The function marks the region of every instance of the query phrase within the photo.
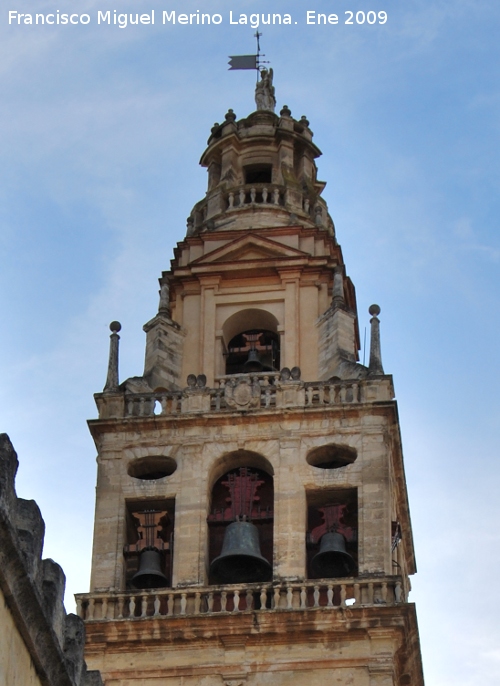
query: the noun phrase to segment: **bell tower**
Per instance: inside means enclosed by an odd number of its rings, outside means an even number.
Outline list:
[[[371,349],[368,367],[359,363],[358,317],[354,285],[347,275],[335,228],[322,195],[325,183],[318,180],[316,161],[320,155],[307,118],[295,119],[286,105],[276,115],[272,74],[263,70],[256,94],[257,110],[241,120],[229,109],[222,123],[214,125],[200,163],[208,170],[208,192],[188,216],[186,238],[176,246],[170,269],[161,275],[159,311],[146,325],[145,373],[118,383],[119,322],[112,322],[108,376],[103,392],[95,395],[99,418],[88,423],[99,454],[91,590],[77,596],[78,612],[87,624],[86,661],[111,686],[288,686],[332,684],[362,686],[424,686],[415,608],[408,600],[409,578],[416,571],[397,411],[391,375],[384,374],[380,351],[379,306],[371,305]]]

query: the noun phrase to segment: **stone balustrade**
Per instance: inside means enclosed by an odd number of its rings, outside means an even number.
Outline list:
[[[230,210],[254,204],[267,204],[277,206],[283,206],[286,201],[286,191],[285,187],[271,184],[248,184],[230,190],[225,194],[226,210]]]
[[[76,595],[78,616],[87,621],[97,621],[152,617],[161,618],[245,612],[296,611],[351,607],[355,608],[378,605],[391,605],[407,602],[401,577],[390,576],[373,578],[348,578],[340,580],[322,580],[277,584],[256,584],[168,589],[106,593],[99,592]]]
[[[163,416],[199,412],[230,412],[236,410],[251,411],[281,408],[315,408],[377,400],[386,400],[392,397],[385,387],[375,386],[372,380],[347,380],[339,382],[303,382],[298,380],[281,381],[279,373],[260,373],[222,376],[216,380],[216,387],[189,387],[181,391],[125,394],[125,417],[134,417]]]

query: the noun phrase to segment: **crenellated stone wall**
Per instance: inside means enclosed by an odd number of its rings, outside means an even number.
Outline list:
[[[18,466],[17,456],[7,434],[0,434],[0,662],[0,686],[103,686],[99,671],[88,671],[83,656],[85,632],[82,620],[74,614],[67,615],[63,604],[65,577],[61,567],[51,559],[41,559],[45,526],[38,506],[34,501],[18,498],[15,491],[15,477]]]

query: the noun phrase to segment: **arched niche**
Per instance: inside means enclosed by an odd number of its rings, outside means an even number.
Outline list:
[[[263,471],[273,478],[274,474],[274,469],[270,461],[260,453],[243,449],[239,449],[227,453],[223,455],[216,461],[212,467],[209,481],[211,490],[217,480],[226,473],[231,470],[241,467],[252,467]]]
[[[277,334],[279,324],[278,320],[273,314],[266,310],[258,308],[248,308],[239,311],[227,318],[222,327],[224,344],[227,346],[230,340],[238,334],[246,330],[259,328],[271,331]]]
[[[238,450],[223,456],[214,467],[211,475],[210,504],[207,520],[208,526],[208,559],[209,583],[238,583],[254,581],[269,581],[272,575],[274,500],[273,471],[271,464],[265,457],[252,451]],[[251,522],[258,535],[258,552],[268,562],[268,576],[257,579],[219,578],[213,573],[212,562],[221,555],[227,529],[232,523],[237,522]]]
[[[223,336],[225,362],[224,366],[226,374],[231,374],[262,371],[262,372],[278,370],[280,366],[280,336],[278,332],[278,319],[267,310],[256,308],[248,308],[235,313],[226,320],[222,328]],[[249,368],[250,360],[254,363]]]

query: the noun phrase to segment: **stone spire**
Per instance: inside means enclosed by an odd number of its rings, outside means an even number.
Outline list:
[[[376,304],[372,304],[369,309],[369,314],[373,315],[370,321],[371,327],[370,356],[369,365],[369,370],[372,375],[380,375],[384,374],[381,357],[380,332],[378,315],[380,314],[381,308]]]
[[[121,329],[121,325],[118,321],[114,321],[108,326],[112,332],[110,336],[110,346],[108,368],[107,379],[103,391],[112,393],[118,391],[119,379],[119,372],[118,368],[119,356],[119,337],[118,333]]]

